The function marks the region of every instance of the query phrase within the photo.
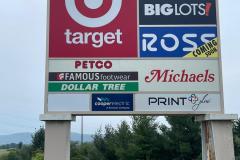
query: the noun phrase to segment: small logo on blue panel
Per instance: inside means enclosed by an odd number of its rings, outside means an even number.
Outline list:
[[[133,111],[133,94],[93,94],[92,97],[92,111]]]

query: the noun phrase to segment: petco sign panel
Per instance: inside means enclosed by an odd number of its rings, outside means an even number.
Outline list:
[[[89,0],[48,0],[48,49],[47,56],[48,64],[46,69],[47,73],[45,107],[45,113],[54,112],[58,113],[65,112],[80,115],[96,115],[100,114],[105,115],[162,114],[190,114],[223,113],[223,102],[219,36],[217,17],[217,0]]]

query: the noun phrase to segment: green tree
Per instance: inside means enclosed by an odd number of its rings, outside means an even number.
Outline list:
[[[18,143],[17,147],[18,149],[22,149],[23,145],[23,143],[21,142],[19,143]]]
[[[31,149],[30,154],[31,152],[31,158],[32,156],[34,160],[37,160],[42,158],[43,157],[44,149],[44,145],[45,133],[45,129],[43,127],[39,127],[41,128],[36,131],[35,132],[32,136],[32,142]]]
[[[31,147],[28,145],[23,145],[21,149],[16,148],[14,149],[9,149],[9,153],[4,155],[5,156],[0,157],[0,160],[31,160]]]
[[[115,150],[116,156],[117,156],[119,160],[134,160],[135,158],[135,154],[137,150],[137,146],[133,143],[133,135],[130,129],[130,127],[127,123],[126,121],[122,121],[120,125],[119,124],[115,132]]]
[[[159,145],[158,141],[161,140],[157,138],[159,138],[158,127],[158,123],[154,120],[156,120],[156,117],[150,116],[133,116],[132,119],[132,125],[134,144],[137,146],[135,155],[137,159],[152,160],[157,159],[156,154],[159,150],[159,148],[163,148]]]
[[[104,159],[109,160],[116,160],[118,159],[116,155],[115,142],[116,144],[115,137],[115,132],[114,128],[110,125],[106,125],[105,127],[105,131],[104,135],[100,132],[102,132],[100,129],[94,137],[94,143],[96,147],[103,155]]]
[[[41,128],[35,132],[32,136],[32,147],[33,151],[35,151],[39,150],[43,152],[44,150],[44,143],[45,135],[45,131],[43,127],[39,127]]]
[[[23,160],[19,154],[14,150],[12,152],[11,150],[7,157],[7,160]]]
[[[112,126],[108,125],[105,128],[104,134],[103,134],[101,129],[95,134],[94,139],[94,146],[95,144],[97,150],[102,154],[104,160],[130,160],[135,159],[135,151],[134,151],[136,147],[133,143],[133,140],[132,133],[129,126],[126,121],[122,121],[120,125],[119,124],[116,130]]]
[[[72,142],[71,145],[71,160],[94,160],[99,159],[97,160],[102,160],[103,158],[102,154],[98,151],[93,143],[88,143],[80,144],[76,142]]]
[[[76,142],[71,142],[70,150],[71,150],[70,154],[71,160],[77,160],[81,158],[80,149],[80,144]]]
[[[239,119],[233,122],[233,132],[234,148],[235,152],[236,160],[240,160],[240,119]]]
[[[44,156],[42,152],[37,152],[39,153],[36,153],[34,157],[33,156],[32,160],[44,160]]]
[[[169,143],[170,144],[168,149],[171,153],[170,155],[172,160],[188,160],[197,159],[201,153],[201,143],[200,128],[200,124],[197,122],[195,122],[194,117],[189,116],[185,116],[179,117],[181,116],[177,116],[173,117],[166,117],[167,120],[171,127],[170,128],[164,127],[162,129],[163,134],[167,137],[165,138],[168,139]]]
[[[24,160],[31,160],[32,156],[32,149],[31,145],[22,145],[21,149],[17,149],[17,154]]]
[[[124,121],[115,129],[110,126],[109,125],[105,127],[105,131],[100,130],[95,134],[94,139],[94,144],[96,148],[103,156],[102,160],[112,160],[110,159],[119,160],[182,160],[190,160],[199,158],[201,151],[200,129],[200,125],[194,121],[194,117],[167,117],[170,127],[160,124],[156,121],[156,117],[150,116],[133,116],[131,127]]]

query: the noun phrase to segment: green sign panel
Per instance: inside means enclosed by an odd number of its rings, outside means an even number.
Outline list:
[[[124,82],[126,83],[118,82],[110,82],[106,83],[102,82],[96,83],[89,83],[85,82],[87,83],[49,83],[48,87],[48,91],[51,92],[124,92],[133,91],[137,91],[139,90],[138,86],[138,82]]]

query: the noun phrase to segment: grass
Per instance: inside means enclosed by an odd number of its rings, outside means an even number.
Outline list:
[[[8,150],[4,149],[0,149],[0,157],[8,153]]]

